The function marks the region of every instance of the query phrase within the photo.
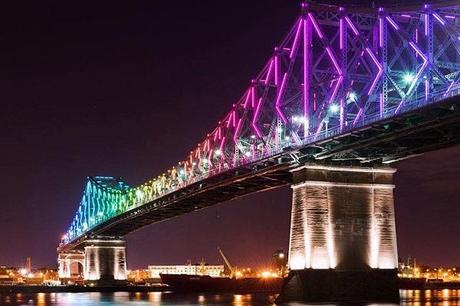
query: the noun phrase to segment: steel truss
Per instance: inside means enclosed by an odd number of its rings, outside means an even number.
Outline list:
[[[164,173],[136,187],[129,188],[123,183],[110,178],[89,179],[80,205],[73,221],[62,242],[64,246],[83,237],[94,229],[131,212],[140,213],[144,205],[156,203],[166,197],[179,197],[190,188],[213,179],[266,161],[289,156],[291,164],[302,158],[308,160],[356,160],[366,163],[375,159],[391,161],[388,147],[380,145],[380,149],[387,152],[388,158],[376,153],[378,147],[370,141],[378,139],[388,126],[395,129],[402,118],[428,106],[442,103],[446,99],[460,94],[460,6],[425,6],[401,10],[381,8],[353,11],[340,7],[326,6],[303,3],[301,14],[283,41],[274,50],[273,54],[261,71],[214,129],[189,154],[185,159]],[[352,150],[346,146],[354,141],[359,133],[360,140],[368,143],[364,150]],[[358,132],[369,126],[380,127],[364,134]],[[400,154],[401,157],[419,152],[414,150]],[[399,151],[395,145],[391,150]]]

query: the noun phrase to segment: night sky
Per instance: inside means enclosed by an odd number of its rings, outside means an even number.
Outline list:
[[[0,5],[0,182],[1,186],[0,237],[0,264],[23,265],[26,257],[31,256],[34,267],[56,265],[56,249],[61,235],[66,231],[78,206],[87,175],[106,175],[121,176],[133,186],[155,176],[181,160],[225,114],[271,55],[274,46],[282,39],[299,12],[299,1],[274,0],[242,1],[196,1],[26,1]],[[287,249],[290,211],[290,188],[281,188],[219,205],[147,227],[128,236],[128,268],[144,267],[148,264],[177,264],[204,259],[210,262],[221,261],[216,249],[221,246],[235,266],[262,266],[268,264],[270,255],[278,248]],[[427,264],[460,266],[460,247],[458,236],[460,232],[460,147],[431,153],[397,164],[396,189],[395,193],[399,255],[402,259],[410,255]]]

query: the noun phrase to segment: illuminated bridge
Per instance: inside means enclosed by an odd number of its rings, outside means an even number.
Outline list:
[[[283,41],[277,46],[260,73],[253,78],[238,101],[229,101],[230,110],[184,159],[165,172],[139,186],[130,186],[115,177],[89,177],[75,216],[58,249],[61,277],[68,277],[71,261],[82,262],[86,280],[99,281],[103,279],[124,280],[126,267],[124,235],[150,224],[255,192],[287,185],[292,185],[293,193],[289,259],[290,274],[282,296],[286,299],[321,299],[308,284],[310,279],[354,283],[357,292],[373,300],[397,295],[396,278],[397,256],[393,206],[392,177],[394,170],[388,167],[392,162],[460,143],[460,6],[456,0],[404,7],[372,8],[348,8],[304,2],[300,15]],[[383,283],[390,289],[373,292],[372,288]],[[366,283],[368,293],[358,292],[359,283]]]

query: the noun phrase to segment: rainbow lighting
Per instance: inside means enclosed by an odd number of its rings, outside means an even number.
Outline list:
[[[248,87],[237,101],[228,101],[229,111],[207,135],[181,160],[164,172],[137,186],[130,186],[117,177],[88,177],[81,200],[68,230],[63,234],[61,246],[70,245],[123,216],[132,216],[148,203],[156,209],[162,207],[162,199],[217,175],[294,151],[365,127],[444,100],[460,93],[460,6],[419,5],[399,13],[393,8],[380,8],[357,11],[329,5],[326,10],[322,5],[304,2],[298,17],[285,37],[276,47],[259,73],[248,82]],[[333,268],[337,263],[334,233],[324,227],[324,243],[316,249],[310,245],[313,241],[305,233],[302,252],[291,254],[290,262],[291,268]],[[394,267],[393,250],[387,249],[385,254],[376,249],[378,234],[370,234],[370,247],[367,261],[371,267]],[[99,271],[88,269],[88,279],[96,279]],[[87,251],[97,253],[97,248]],[[435,45],[442,42],[442,47]]]

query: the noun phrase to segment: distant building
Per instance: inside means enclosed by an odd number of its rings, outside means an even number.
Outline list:
[[[207,275],[213,277],[217,277],[221,276],[224,272],[224,265],[219,265],[197,264],[191,264],[187,265],[149,265],[148,268],[151,279],[155,279],[160,278],[160,274],[175,274],[198,275]]]

